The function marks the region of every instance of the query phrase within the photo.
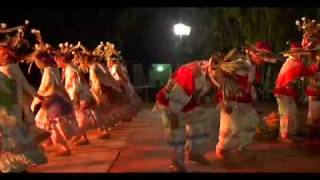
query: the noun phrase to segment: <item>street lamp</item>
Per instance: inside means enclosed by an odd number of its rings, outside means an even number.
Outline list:
[[[177,23],[179,24],[175,24],[173,28],[174,33],[179,36],[179,46],[181,46],[181,37],[184,36],[189,36],[191,31],[191,27],[181,23]],[[178,61],[178,67],[179,65],[179,59]]]
[[[181,23],[177,23],[179,24],[175,24],[174,27],[174,32],[175,34],[180,36],[180,37],[184,35],[189,36],[189,35],[191,31],[191,27]]]
[[[158,65],[156,69],[159,73],[160,72],[164,71],[164,67],[162,65]]]

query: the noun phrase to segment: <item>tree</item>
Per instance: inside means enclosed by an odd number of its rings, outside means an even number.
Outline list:
[[[315,18],[320,16],[319,10],[315,8],[246,8],[237,7],[233,8],[132,8],[123,10],[119,17],[118,24],[119,29],[117,35],[119,45],[127,55],[132,56],[130,52],[135,52],[143,49],[146,56],[156,59],[165,59],[163,54],[168,54],[175,58],[179,58],[173,55],[178,53],[175,45],[177,38],[172,35],[170,38],[163,31],[159,31],[160,35],[153,31],[158,28],[162,30],[171,28],[173,22],[180,18],[184,22],[192,27],[190,37],[183,39],[182,50],[184,63],[197,59],[205,59],[209,58],[213,51],[221,51],[226,53],[231,49],[237,47],[242,47],[246,42],[251,43],[262,40],[269,41],[272,43],[273,51],[279,58],[278,64],[269,64],[262,68],[263,79],[261,92],[264,99],[270,99],[272,95],[271,91],[282,63],[280,54],[279,53],[289,48],[286,41],[301,41],[301,33],[297,31],[295,24],[296,19],[306,16]],[[133,42],[140,39],[146,39],[142,45],[138,45]],[[151,28],[150,32],[141,30]],[[160,23],[159,19],[167,23]],[[154,46],[155,43],[161,44],[158,46]],[[159,49],[153,49],[150,47],[156,47]],[[157,38],[157,35],[163,39]],[[145,34],[141,35],[143,31]]]
[[[207,20],[207,29],[202,32],[209,33],[205,36],[202,37],[207,40],[206,47],[208,48],[203,49],[202,53],[206,55],[214,50],[226,52],[232,48],[243,46],[246,42],[251,43],[261,40],[271,41],[273,48],[273,50],[276,54],[290,47],[286,43],[288,40],[301,41],[301,34],[296,29],[295,20],[304,16],[316,17],[318,11],[314,8],[209,8],[205,11],[205,17]],[[275,65],[271,65],[269,64],[262,69],[263,78],[261,90],[263,99],[270,99],[272,90],[274,85],[274,81],[281,66],[282,62],[281,61]]]

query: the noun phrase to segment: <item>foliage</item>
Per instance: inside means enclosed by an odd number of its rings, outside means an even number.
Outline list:
[[[201,52],[207,56],[214,50],[223,51],[225,52],[232,48],[243,46],[246,42],[251,43],[262,40],[271,42],[275,53],[279,58],[279,63],[274,65],[268,64],[262,68],[262,83],[258,86],[259,90],[258,92],[262,100],[270,100],[273,98],[272,93],[273,85],[282,64],[283,60],[278,53],[288,48],[286,42],[290,40],[301,41],[301,34],[298,32],[294,23],[296,19],[306,16],[316,17],[317,10],[313,8],[239,8],[209,8],[206,13],[207,25],[209,34],[207,36],[207,48]],[[299,84],[301,87],[305,85],[301,83]],[[303,90],[300,94],[304,94]]]
[[[170,21],[170,19],[177,19],[178,17],[192,26],[190,37],[184,38],[179,50],[177,50],[177,39],[172,41],[165,38],[159,39],[157,43],[161,44],[159,51],[155,58],[160,59],[164,59],[162,55],[166,54],[164,45],[169,47],[171,55],[176,54],[175,58],[183,59],[182,64],[197,59],[206,59],[215,51],[227,52],[234,47],[242,47],[246,42],[251,43],[261,40],[271,41],[274,53],[279,56],[279,63],[272,65],[267,65],[262,68],[262,82],[258,91],[262,100],[269,100],[273,99],[272,90],[274,86],[274,82],[281,67],[283,60],[279,53],[289,48],[286,42],[291,40],[296,41],[301,41],[301,33],[297,31],[295,24],[295,20],[304,16],[315,18],[320,15],[320,11],[315,8],[258,8],[254,7],[246,8],[237,7],[231,8],[224,8],[220,7],[218,8],[131,8],[123,10],[118,21],[117,42],[123,51],[129,54],[131,50],[137,47],[134,43],[131,46],[127,44],[134,39],[157,36],[157,34],[139,36],[142,28],[146,28],[154,23],[158,23],[160,18],[163,21]],[[159,41],[166,41],[162,45]],[[165,26],[170,26],[168,22]],[[140,50],[136,48],[134,51]],[[299,86],[303,86],[302,82]]]

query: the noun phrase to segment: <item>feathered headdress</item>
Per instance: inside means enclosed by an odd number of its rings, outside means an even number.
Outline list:
[[[34,29],[32,29],[31,32],[35,37],[37,41],[37,42],[34,46],[34,51],[31,53],[24,59],[27,61],[25,62],[30,64],[28,70],[28,72],[29,74],[33,63],[35,62],[37,65],[39,61],[48,65],[55,65],[54,59],[54,55],[55,51],[52,47],[52,46],[47,43],[44,43],[40,30]]]
[[[10,28],[7,27],[7,24],[3,23],[0,24],[0,34],[2,34],[6,35],[6,39],[0,42],[0,46],[5,47],[13,51],[16,51],[23,47],[29,48],[29,43],[28,41],[24,39],[24,32],[26,29],[29,22],[28,20],[25,20],[24,25],[22,25]],[[11,36],[8,34],[15,32],[17,32],[12,36]],[[16,53],[18,53],[17,51]]]
[[[116,57],[120,56],[121,52],[121,51],[116,50],[115,46],[114,45],[114,44],[107,42],[104,48],[105,52],[105,57],[108,61],[109,58],[112,58],[112,56],[116,56]]]
[[[69,42],[65,42],[63,43],[59,43],[59,49],[60,47],[59,52],[64,53],[68,53],[73,45],[71,43],[69,46]]]
[[[228,52],[229,53],[225,56],[219,53],[215,53],[210,59],[209,61],[211,62],[212,67],[216,69],[220,69],[225,75],[230,76],[243,75],[247,73],[249,71],[250,63],[246,55],[240,52],[239,51],[239,50],[235,48]]]
[[[64,42],[66,43],[60,43],[59,46],[60,49],[55,53],[55,59],[56,61],[65,62],[72,62],[75,57],[74,45],[68,42]]]
[[[72,52],[76,54],[80,54],[78,55],[83,54],[89,55],[91,54],[87,48],[82,45],[80,41],[78,41],[77,45],[71,47]]]
[[[304,37],[305,36],[309,37],[320,36],[320,23],[317,23],[316,20],[312,19],[313,20],[308,19],[310,18],[302,17],[301,20],[296,20],[296,24],[298,28],[298,30],[304,33]]]
[[[95,61],[99,56],[94,55],[83,45],[82,45],[80,41],[76,45],[71,48],[72,50],[72,54],[74,54],[75,58],[73,59],[73,63],[77,65],[81,71],[86,72],[88,72],[89,66],[89,62],[91,61]]]
[[[209,70],[209,75],[211,79],[212,80],[218,83],[219,84],[219,88],[223,91],[225,98],[227,98],[233,95],[238,91],[239,87],[238,83],[236,79],[237,76],[244,76],[248,74],[249,73],[251,64],[248,58],[245,54],[241,52],[237,49],[232,49],[226,56],[222,55],[219,53],[212,56],[209,61],[211,66]],[[210,76],[211,72],[214,72],[215,76],[216,77]]]
[[[105,46],[103,42],[101,41],[98,45],[92,52],[93,55],[98,56],[102,56],[103,58],[104,54],[104,46]]]

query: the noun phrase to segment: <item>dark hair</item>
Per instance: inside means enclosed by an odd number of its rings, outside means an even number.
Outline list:
[[[59,52],[56,54],[56,58],[65,58],[63,59],[67,62],[71,62],[71,61],[74,57],[75,56],[71,53],[67,53]]]
[[[0,46],[0,51],[3,52],[9,56],[7,57],[10,62],[14,62],[18,61],[19,57],[16,55],[14,51],[13,51],[9,48],[4,46]]]
[[[46,65],[51,66],[55,65],[54,56],[51,54],[47,52],[42,51],[36,54],[36,56],[37,60],[40,61]]]

